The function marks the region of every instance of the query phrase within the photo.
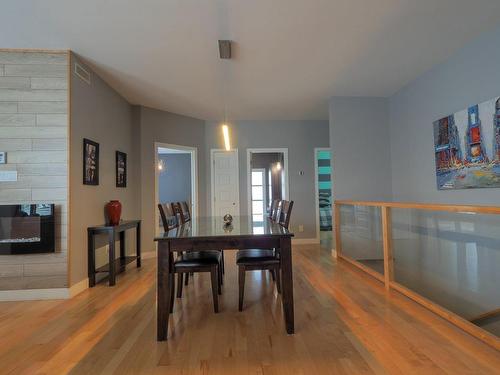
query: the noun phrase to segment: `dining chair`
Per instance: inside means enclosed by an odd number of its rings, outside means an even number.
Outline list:
[[[183,224],[187,222],[191,221],[191,214],[189,208],[189,204],[185,201],[181,201],[183,202],[177,202],[177,205],[181,219],[181,221]],[[221,267],[220,267],[222,275],[226,274],[225,273],[224,251],[220,249],[221,255]],[[186,278],[185,283],[185,285],[188,285],[188,278]],[[223,285],[223,280],[221,280],[221,281]]]
[[[173,264],[172,270],[168,274],[169,279],[171,303],[170,313],[173,312],[175,284],[174,274],[178,273],[177,297],[182,296],[182,275],[192,272],[210,272],[214,310],[215,314],[219,311],[218,302],[218,296],[221,292],[220,261],[221,256],[219,251],[214,251],[207,250],[203,251],[178,252]],[[164,229],[167,234],[173,230],[178,230],[184,228],[179,225],[179,219],[175,212],[175,207],[170,203],[162,203],[158,205]]]
[[[280,200],[273,200],[272,204],[271,205],[270,210],[268,214],[268,217],[272,220],[276,220],[276,218],[278,207]]]
[[[280,264],[279,249],[249,249],[245,250],[238,250],[236,257],[236,261],[238,268],[239,298],[239,311],[243,310],[244,291],[246,271],[257,270],[270,270],[275,280],[278,293],[281,293],[281,271]],[[291,213],[293,206],[293,201],[284,201],[279,202],[278,206],[279,208],[276,214],[277,220],[272,220],[287,229],[288,229]]]
[[[182,225],[183,224],[188,222],[191,221],[191,215],[188,203],[185,201],[181,201],[183,202],[178,202],[175,204],[176,210],[177,210],[181,220]]]

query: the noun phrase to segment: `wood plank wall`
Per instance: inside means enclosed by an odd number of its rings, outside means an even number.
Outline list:
[[[68,74],[69,54],[64,51],[60,52],[0,50],[0,151],[7,151],[7,164],[0,164],[0,170],[18,170],[18,182],[0,182],[0,204],[35,203],[51,202],[56,203],[56,252],[49,254],[25,255],[0,255],[0,290],[10,290],[67,287],[67,258],[68,148],[68,106]]]

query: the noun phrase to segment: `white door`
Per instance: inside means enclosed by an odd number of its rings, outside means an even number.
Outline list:
[[[235,217],[240,214],[239,203],[239,179],[238,154],[237,150],[226,151],[218,150],[212,150],[212,215],[221,217],[228,213]]]

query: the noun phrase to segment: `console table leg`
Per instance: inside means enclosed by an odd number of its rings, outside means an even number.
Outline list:
[[[115,284],[116,275],[115,264],[115,234],[114,230],[113,230],[109,232],[109,286],[114,286]]]
[[[89,287],[94,287],[96,283],[95,270],[95,243],[94,236],[89,230],[88,235],[88,269]]]
[[[141,224],[142,223],[138,222],[136,230],[136,248],[137,262],[137,266],[138,268],[141,267]]]
[[[125,252],[125,231],[121,231],[123,232],[119,232],[120,251],[120,258],[124,259],[126,255]]]

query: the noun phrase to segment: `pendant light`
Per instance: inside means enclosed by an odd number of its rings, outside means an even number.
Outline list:
[[[227,89],[226,74],[224,74],[223,85],[223,90],[224,112],[224,119],[221,128],[224,141],[224,146],[226,151],[231,151],[231,146],[230,139],[229,128],[227,120]],[[219,55],[222,60],[227,60],[231,59],[231,40],[218,40],[219,50]]]

